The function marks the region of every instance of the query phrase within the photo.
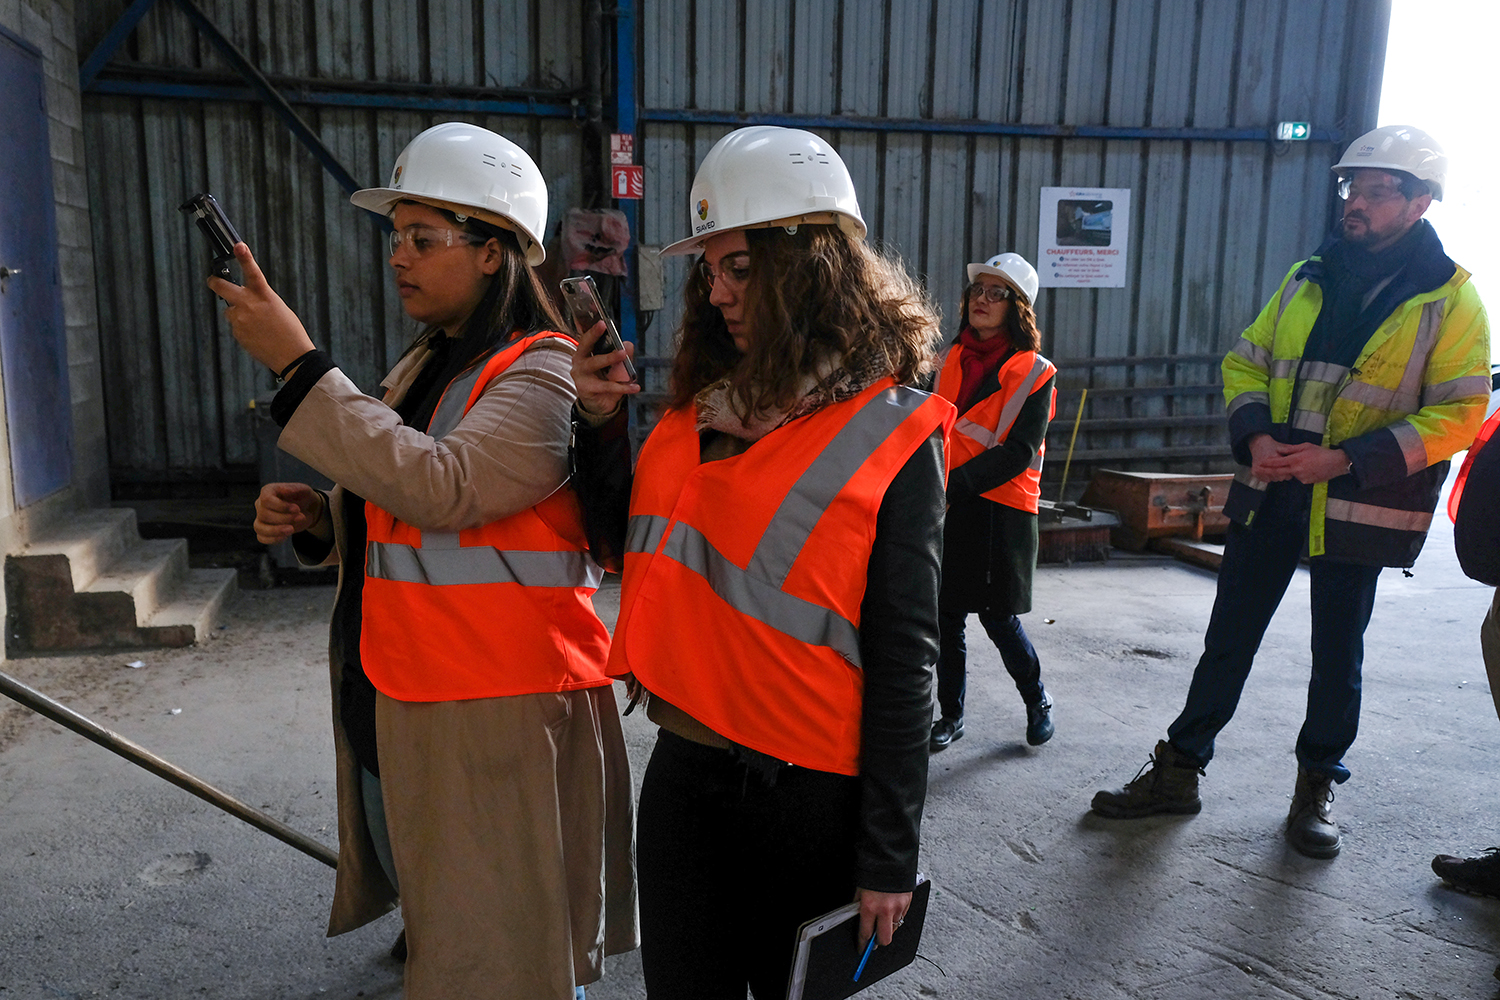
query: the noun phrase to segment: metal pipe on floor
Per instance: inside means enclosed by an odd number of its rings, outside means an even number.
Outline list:
[[[173,784],[333,868],[337,868],[337,853],[325,845],[229,795],[159,757],[132,741],[97,724],[75,711],[0,671],[0,693]]]

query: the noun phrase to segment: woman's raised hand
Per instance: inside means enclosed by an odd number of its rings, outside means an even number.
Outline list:
[[[298,483],[273,483],[264,485],[255,503],[256,516],[253,525],[258,541],[270,545],[284,540],[301,531],[306,531],[319,523],[325,514],[323,497],[309,485]]]
[[[241,286],[216,277],[208,278],[209,288],[228,304],[223,314],[236,340],[257,361],[278,374],[314,347],[301,321],[269,285],[246,244],[242,242],[235,245],[235,256],[241,266],[245,283]]]
[[[572,376],[577,393],[578,404],[581,409],[596,416],[608,416],[615,412],[624,396],[641,391],[640,384],[628,380],[623,361],[634,356],[634,345],[626,341],[622,350],[606,354],[594,355],[591,350],[607,328],[602,320],[581,336],[571,365]]]

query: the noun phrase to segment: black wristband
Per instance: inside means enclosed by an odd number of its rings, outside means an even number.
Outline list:
[[[299,356],[279,373],[277,375],[278,380],[285,381],[289,373],[293,370],[318,350],[314,348]]]

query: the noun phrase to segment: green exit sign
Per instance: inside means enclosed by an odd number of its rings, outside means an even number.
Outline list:
[[[1309,139],[1311,130],[1308,122],[1279,122],[1277,128],[1277,139],[1281,141],[1300,141]]]

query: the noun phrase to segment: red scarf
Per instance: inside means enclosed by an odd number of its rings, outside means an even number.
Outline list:
[[[955,405],[960,415],[965,413],[973,403],[985,380],[996,373],[1001,364],[1011,352],[1010,340],[1002,332],[986,340],[980,340],[971,327],[966,326],[956,342],[962,347],[960,362],[962,373],[961,387]]]

